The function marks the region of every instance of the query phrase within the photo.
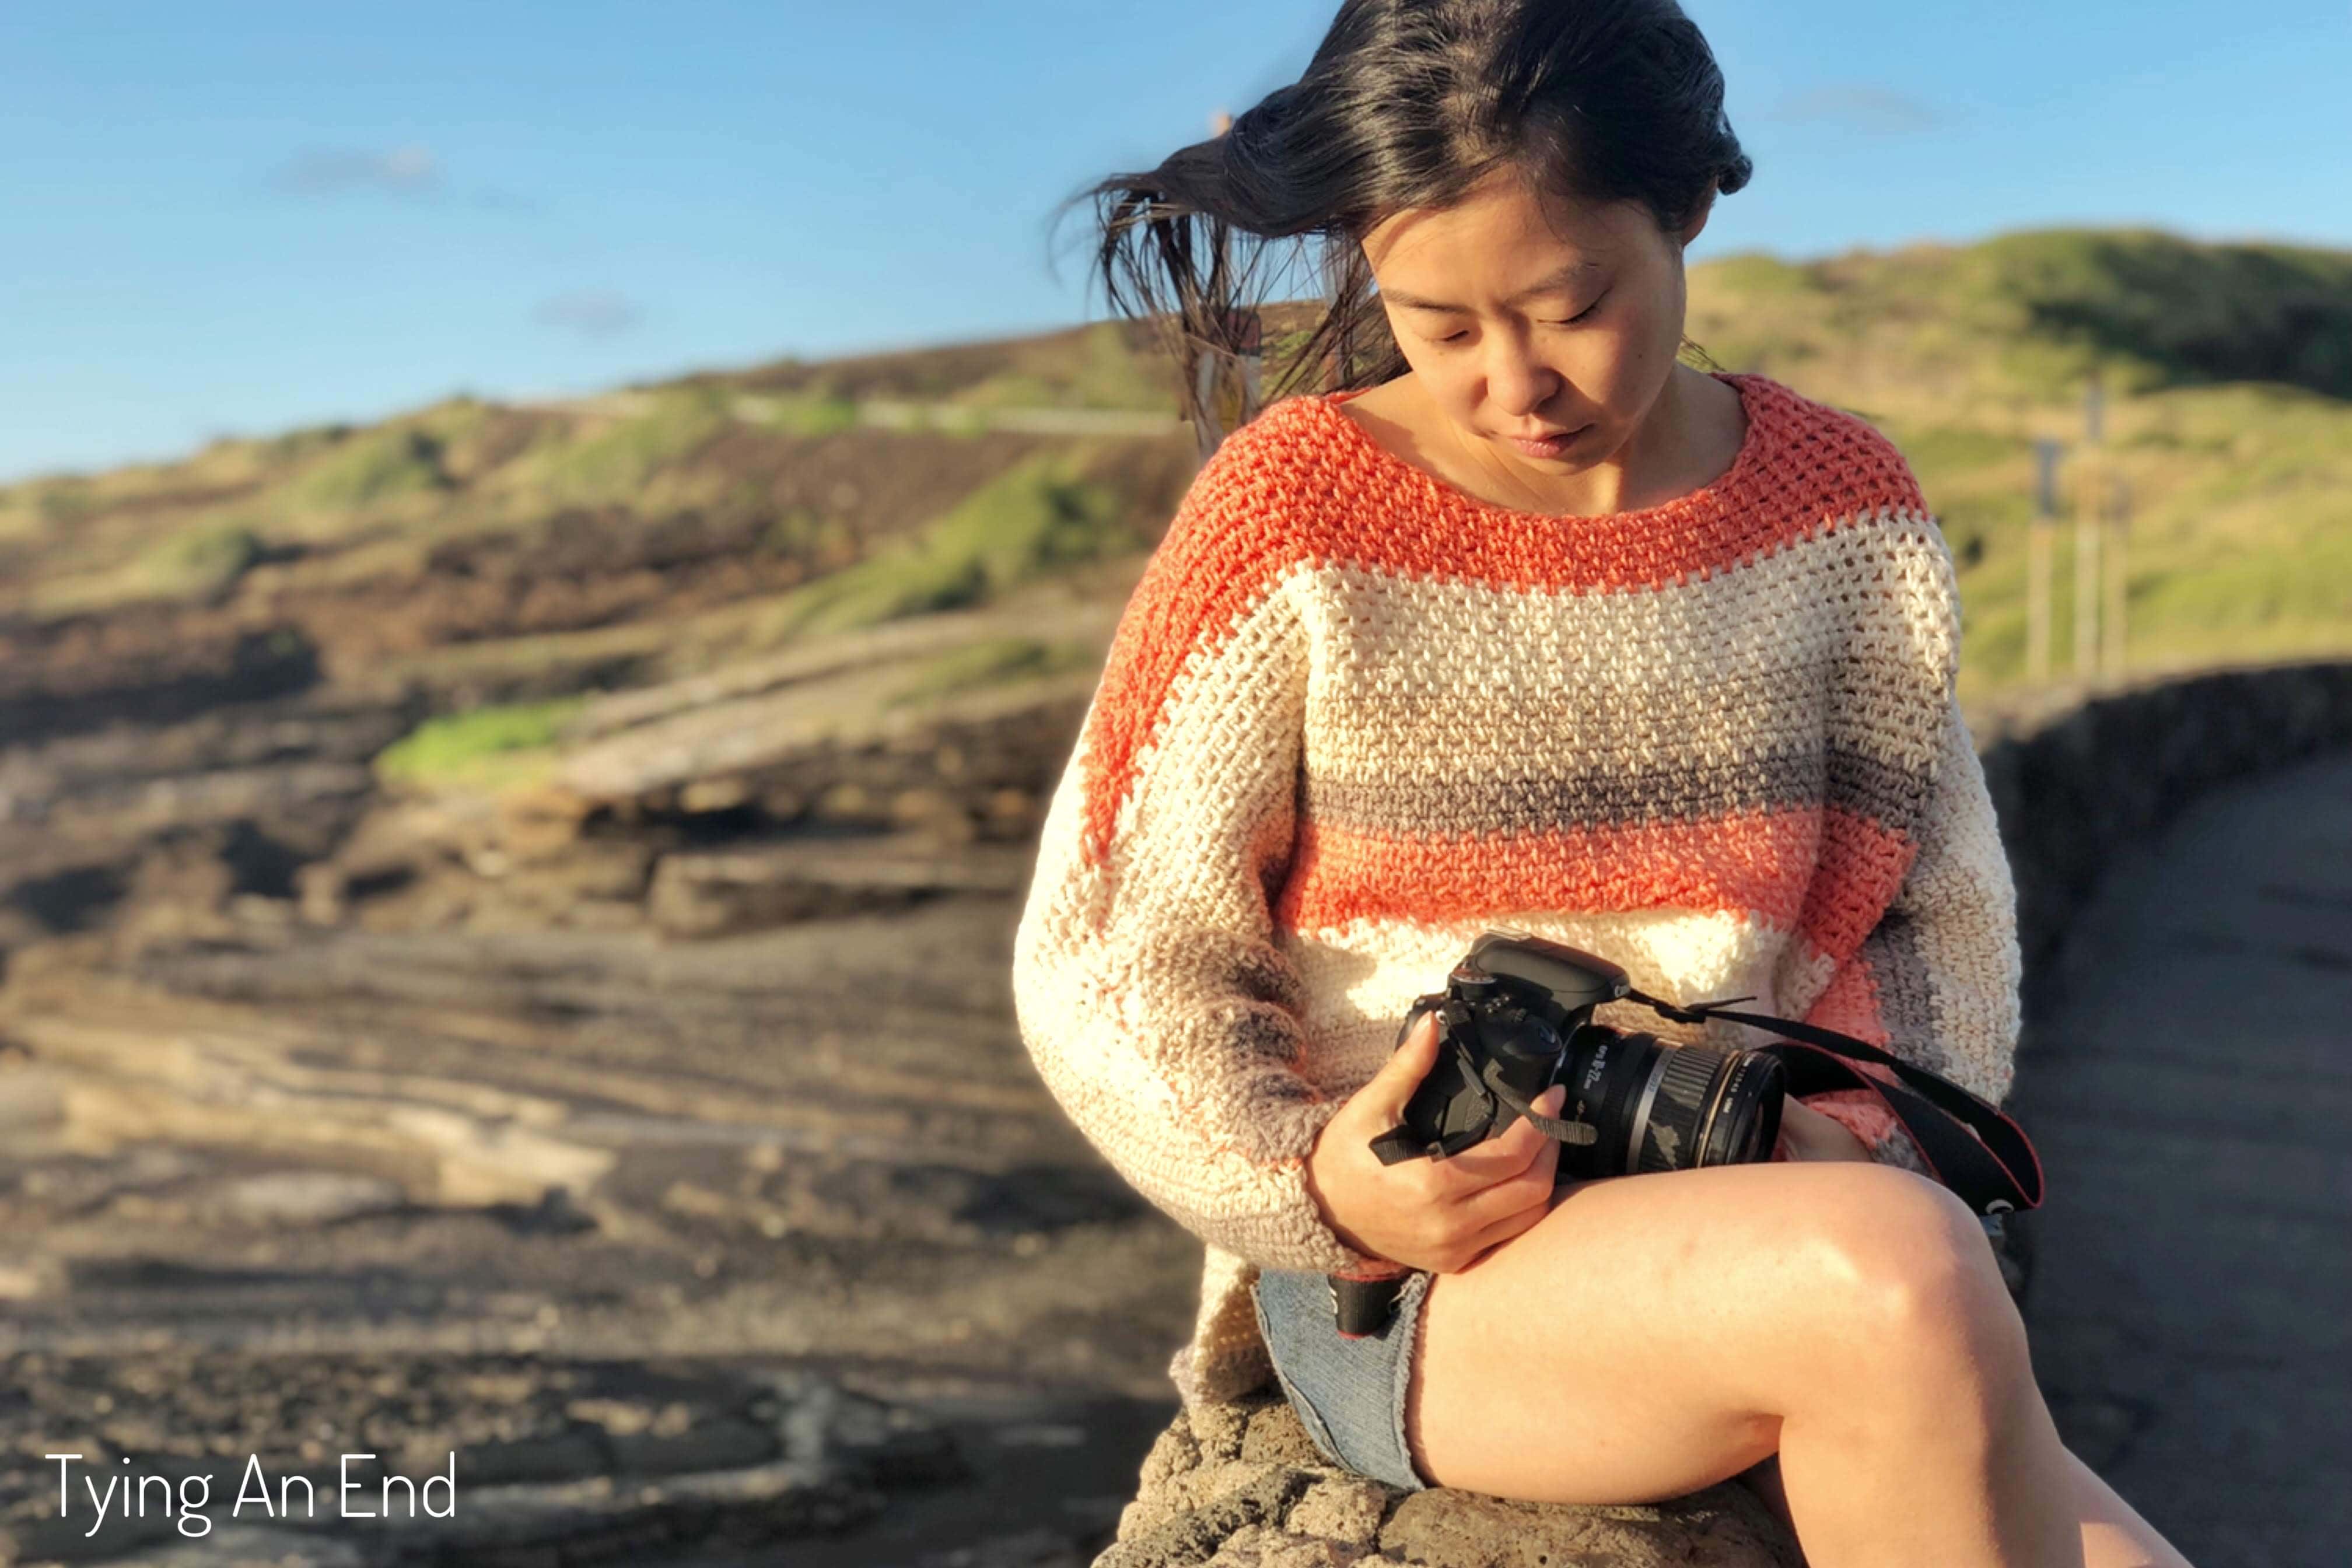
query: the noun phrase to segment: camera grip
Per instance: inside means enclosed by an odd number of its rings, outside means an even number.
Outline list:
[[[1397,1296],[1402,1281],[1402,1276],[1375,1279],[1357,1279],[1328,1275],[1338,1331],[1344,1338],[1353,1339],[1383,1334],[1393,1315]]]

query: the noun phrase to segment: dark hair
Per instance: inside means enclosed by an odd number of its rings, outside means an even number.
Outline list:
[[[1537,190],[1562,193],[1596,205],[1638,200],[1666,232],[1681,229],[1711,195],[1742,189],[1753,171],[1723,114],[1723,79],[1706,42],[1675,0],[1345,0],[1303,76],[1234,118],[1223,133],[1173,153],[1152,172],[1115,174],[1073,195],[1056,213],[1093,201],[1102,227],[1089,275],[1099,275],[1113,310],[1154,321],[1181,363],[1241,348],[1266,293],[1259,279],[1273,242],[1320,238],[1323,311],[1272,397],[1315,381],[1322,392],[1378,384],[1408,369],[1376,299],[1361,238],[1394,213],[1454,206],[1494,169],[1513,168]],[[1202,427],[1219,419],[1189,374],[1179,377],[1183,410]]]

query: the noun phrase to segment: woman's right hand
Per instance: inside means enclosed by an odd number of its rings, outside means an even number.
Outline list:
[[[1517,1117],[1507,1131],[1446,1158],[1413,1157],[1385,1166],[1368,1146],[1374,1138],[1401,1122],[1405,1105],[1437,1058],[1438,1035],[1435,1014],[1425,1012],[1379,1072],[1342,1105],[1322,1130],[1306,1159],[1307,1185],[1336,1236],[1359,1252],[1432,1273],[1458,1273],[1497,1245],[1532,1226],[1549,1211],[1560,1144]],[[1566,1090],[1555,1084],[1533,1102],[1536,1111],[1557,1117]]]

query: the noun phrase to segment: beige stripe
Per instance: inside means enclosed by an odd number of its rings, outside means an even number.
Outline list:
[[[1906,772],[1927,770],[1937,753],[1935,729],[1958,646],[1948,554],[1927,520],[1894,514],[1810,539],[1748,565],[1656,592],[1599,595],[1529,594],[1459,582],[1405,581],[1346,563],[1322,566],[1305,602],[1314,664],[1307,764],[1320,778],[1411,777],[1435,783],[1729,765],[1786,749],[1791,737],[1818,735],[1828,744]],[[1898,581],[1919,590],[1899,604],[1889,591]]]

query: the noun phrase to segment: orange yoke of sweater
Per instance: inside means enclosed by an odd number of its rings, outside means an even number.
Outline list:
[[[1357,1273],[1381,1268],[1338,1239],[1303,1184],[1303,1161],[1328,1116],[1377,1070],[1412,998],[1436,988],[1481,930],[1505,923],[1612,958],[1647,992],[1679,1003],[1751,994],[1757,1008],[1850,1032],[1999,1101],[2009,1087],[2019,1021],[2015,897],[1979,764],[1953,694],[1961,628],[1951,557],[1898,450],[1868,425],[1759,374],[1725,374],[1748,416],[1740,453],[1716,483],[1662,506],[1588,518],[1522,512],[1475,499],[1387,451],[1336,406],[1347,395],[1286,396],[1231,435],[1195,478],[1129,604],[1046,819],[1014,950],[1013,993],[1024,1040],[1056,1101],[1126,1179],[1207,1247],[1199,1316],[1170,1371],[1188,1408],[1260,1385],[1271,1371],[1246,1291],[1261,1267]],[[1861,1092],[1813,1098],[1886,1161],[1918,1166],[1908,1140]],[[1741,1025],[1677,1026],[1621,1003],[1599,1021],[1726,1047],[1770,1037]]]

